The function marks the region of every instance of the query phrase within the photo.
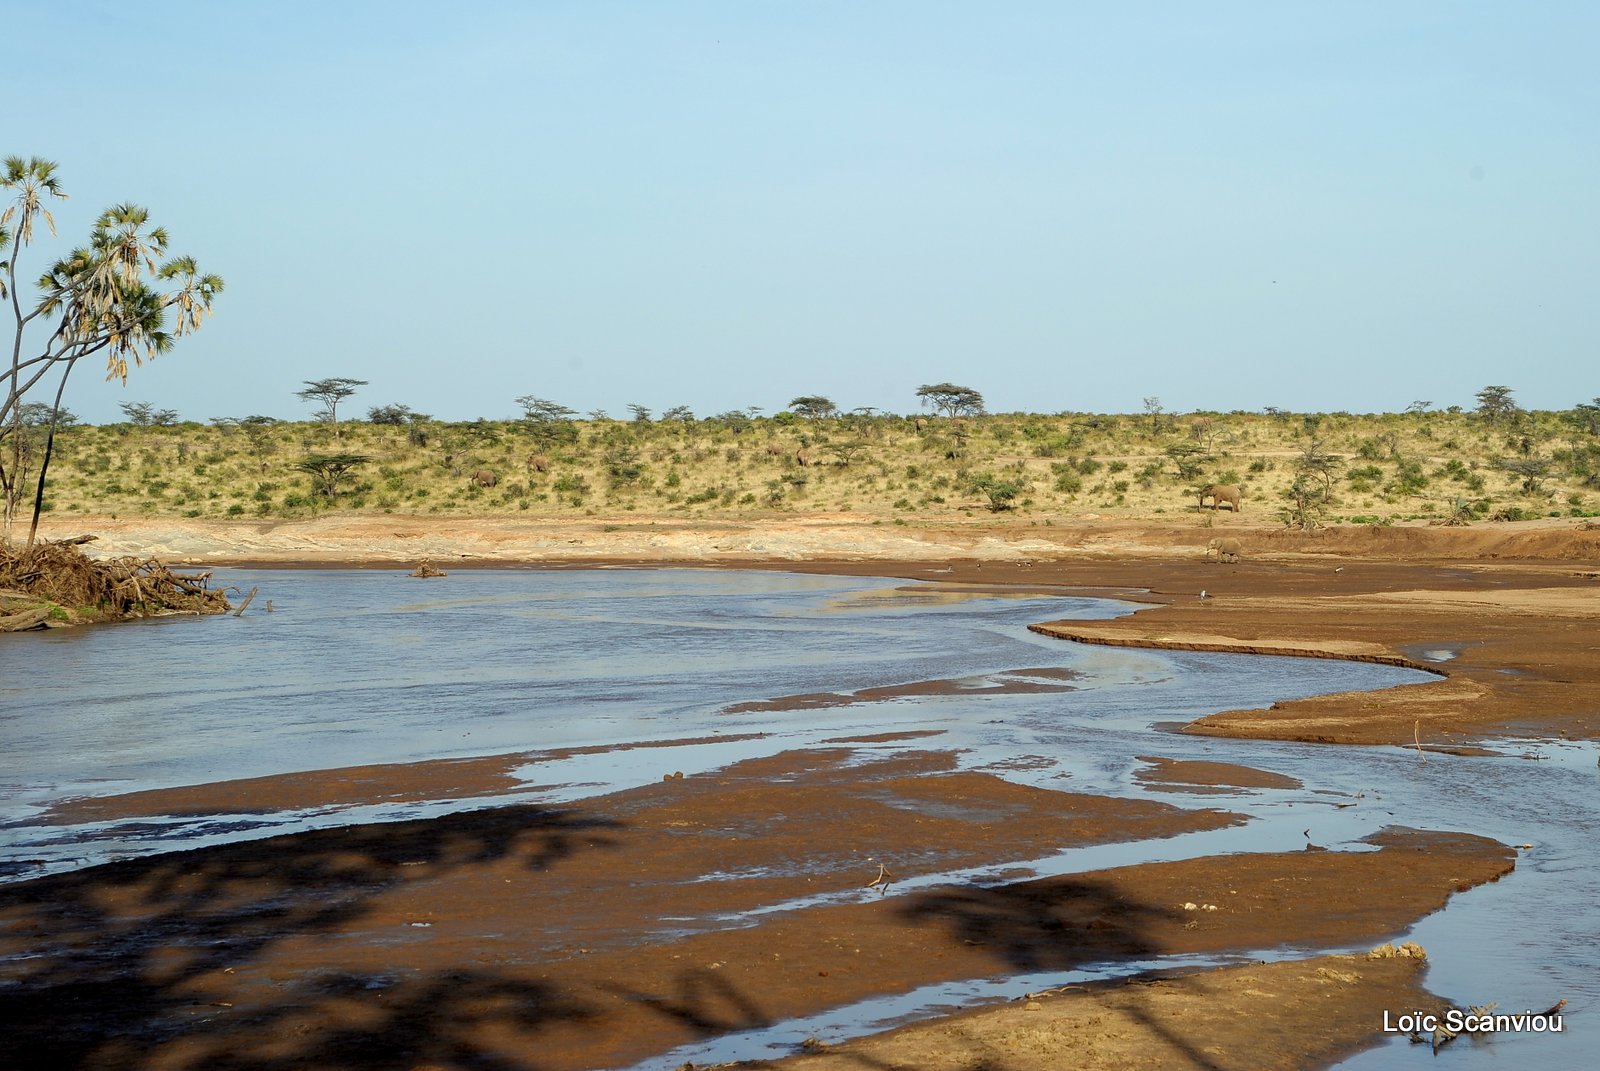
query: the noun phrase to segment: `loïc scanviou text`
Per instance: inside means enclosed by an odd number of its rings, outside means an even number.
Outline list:
[[[1388,1033],[1410,1033],[1431,1034],[1442,1026],[1450,1033],[1495,1031],[1500,1032],[1564,1032],[1563,1014],[1546,1014],[1529,1011],[1521,1013],[1477,1014],[1452,1008],[1441,1014],[1418,1011],[1391,1016],[1388,1010],[1384,1011],[1383,1032]]]

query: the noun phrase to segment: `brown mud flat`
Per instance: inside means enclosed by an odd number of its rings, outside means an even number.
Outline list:
[[[1229,814],[1018,788],[933,752],[871,761],[845,749],[776,757],[562,808],[523,804],[419,822],[303,834],[149,859],[0,887],[0,1018],[17,1025],[6,1052],[21,1068],[436,1069],[618,1067],[684,1043],[938,981],[1173,953],[1346,946],[1392,937],[1460,891],[1512,869],[1508,848],[1467,835],[1390,830],[1375,851],[1226,856],[1005,883],[900,892],[893,880],[981,863],[1022,863],[1067,845],[1156,837],[1233,822]],[[1600,737],[1600,533],[1573,525],[1343,529],[1310,535],[1237,522],[879,530],[839,523],[637,525],[608,535],[599,520],[570,524],[341,518],[217,532],[170,521],[170,546],[199,561],[350,566],[429,558],[452,565],[706,564],[940,581],[952,590],[1101,595],[1148,603],[1140,613],[1110,621],[1054,623],[1138,647],[1212,644],[1219,650],[1391,659],[1444,674],[1432,683],[1301,700],[1203,718],[1186,732],[1458,751],[1528,736]],[[1130,1044],[1176,1054],[1166,1065],[1316,1067],[1378,1039],[1376,1010],[1419,1007],[1417,965],[1319,959],[1112,985],[936,1022],[814,1056],[839,1067],[1139,1067]],[[504,756],[428,770],[334,772],[300,785],[200,786],[193,807],[234,797],[257,808],[309,799],[423,798],[447,780],[467,791],[501,793],[512,773]],[[1183,765],[1142,771],[1174,788],[1249,788],[1254,772]],[[176,798],[97,802],[100,818],[166,813]],[[1205,540],[1221,533],[1244,540],[1242,563],[1203,561]],[[129,524],[120,536],[150,550],[149,532]],[[1306,1036],[1308,1006],[1327,1036]],[[882,866],[889,892],[866,887]]]
[[[1087,985],[1032,995],[1019,1009],[981,1010],[825,1048],[814,1054],[738,1066],[796,1071],[971,1071],[975,1068],[1003,1068],[1007,1071],[1127,1071],[1131,1069],[1203,1068],[1212,1071],[1261,1071],[1323,1065],[1368,1047],[1387,1014],[1393,1022],[1397,1009],[1428,1011],[1442,1016],[1447,1008],[1421,986],[1425,960],[1412,945],[1399,952],[1386,944],[1363,956],[1335,955]]]
[[[1600,584],[1596,573],[1561,559],[1516,561],[1253,560],[1237,565],[1190,560],[955,562],[951,576],[1014,583],[1029,591],[1114,597],[1148,604],[1146,610],[1111,620],[1039,622],[1033,631],[1067,640],[1126,647],[1314,657],[1407,666],[1438,675],[1441,679],[1373,692],[1340,693],[1274,704],[1268,709],[1226,711],[1192,722],[1182,730],[1197,735],[1370,745],[1381,744],[1472,752],[1500,737],[1600,738]],[[913,564],[831,562],[790,566],[796,570],[939,580],[944,574]]]
[[[117,863],[0,888],[0,1012],[8,1026],[7,1057],[16,1068],[273,1069],[397,1067],[571,1069],[620,1067],[677,1045],[936,982],[1163,955],[1276,946],[1328,947],[1381,940],[1443,905],[1448,895],[1510,872],[1515,853],[1481,837],[1393,829],[1372,839],[1377,851],[1221,856],[976,886],[894,890],[895,881],[959,867],[1018,862],[1064,847],[1222,827],[1240,820],[1231,813],[1022,787],[984,773],[958,772],[945,752],[866,755],[844,749],[786,753],[565,807],[520,804],[426,820],[310,832]]]
[[[55,805],[36,820],[41,824],[56,825],[137,820],[156,816],[181,817],[247,814],[454,799],[491,799],[502,804],[514,796],[544,791],[553,786],[530,783],[524,774],[539,764],[580,755],[607,754],[708,743],[726,743],[759,738],[762,734],[728,734],[707,738],[681,738],[492,755],[304,771],[212,783],[68,799]]]
[[[1134,778],[1137,782],[1158,790],[1214,794],[1261,788],[1284,789],[1302,787],[1302,782],[1289,776],[1229,763],[1205,760],[1178,760],[1158,757],[1136,756],[1146,766],[1134,772]]]

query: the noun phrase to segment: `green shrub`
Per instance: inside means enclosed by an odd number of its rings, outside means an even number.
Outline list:
[[[581,475],[575,474],[565,474],[552,483],[552,488],[555,492],[565,494],[569,493],[581,495],[587,493],[591,488]]]
[[[1001,512],[1013,509],[1013,502],[1022,492],[1024,488],[1018,483],[990,474],[984,474],[973,479],[970,485],[972,491],[985,496],[988,500],[987,508],[992,512]]]

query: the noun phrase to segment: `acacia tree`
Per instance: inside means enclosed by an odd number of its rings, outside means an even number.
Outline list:
[[[402,404],[393,404],[389,405],[370,407],[368,411],[368,422],[377,425],[404,426],[416,415],[409,406]]]
[[[276,418],[264,415],[256,414],[238,419],[236,423],[245,435],[263,473],[267,470],[267,457],[276,449],[273,439],[272,429],[281,422]]]
[[[303,381],[306,385],[305,389],[296,392],[297,396],[304,400],[321,402],[323,406],[322,416],[331,424],[336,438],[341,438],[337,418],[337,405],[342,401],[352,396],[358,387],[367,385],[367,381],[344,377],[332,377],[315,381]]]
[[[973,478],[970,483],[971,492],[985,495],[988,499],[987,509],[996,513],[1008,511],[1014,508],[1014,501],[1025,488],[1016,481],[991,473],[986,473]]]
[[[1503,385],[1489,385],[1476,394],[1477,411],[1487,423],[1496,423],[1514,418],[1522,411],[1512,397],[1513,389]]]
[[[308,474],[312,477],[313,491],[331,500],[337,496],[340,484],[349,476],[351,470],[372,460],[369,455],[343,454],[328,455],[310,455],[294,466],[298,470]]]
[[[1143,408],[1149,419],[1152,433],[1160,433],[1163,425],[1163,404],[1158,396],[1143,397]]]
[[[53,161],[11,155],[0,166],[0,187],[13,196],[0,218],[0,298],[10,305],[14,327],[9,364],[0,369],[0,534],[8,538],[25,492],[26,479],[22,419],[28,393],[38,387],[55,388],[45,445],[39,459],[28,545],[35,539],[55,433],[60,424],[61,402],[70,373],[81,359],[104,354],[108,378],[126,382],[129,369],[170,350],[177,338],[199,329],[224,285],[219,276],[201,273],[191,256],[167,257],[168,235],[164,228],[151,226],[148,210],[130,203],[116,204],[98,216],[86,244],[51,265],[38,279],[39,299],[26,306],[16,280],[21,251],[34,242],[36,224],[41,218],[55,237],[55,221],[46,207],[48,198],[64,199]],[[176,310],[175,322],[168,326],[167,310]]]
[[[826,397],[819,395],[800,396],[790,400],[789,409],[802,417],[813,419],[819,419],[831,417],[837,414],[837,405]]]
[[[1596,397],[1591,403],[1578,403],[1569,415],[1572,422],[1585,429],[1589,436],[1600,435],[1600,397]]]
[[[1321,484],[1321,502],[1326,503],[1331,502],[1333,497],[1333,479],[1344,463],[1344,458],[1340,455],[1323,452],[1321,439],[1313,439],[1304,446],[1296,464],[1296,479],[1314,480]]]
[[[981,415],[984,411],[983,396],[975,389],[946,382],[938,384],[920,386],[916,393],[925,407],[931,405],[938,412],[951,417],[962,415]]]
[[[129,402],[119,405],[129,422],[138,427],[169,427],[177,423],[179,414],[175,410],[155,408],[151,402]]]
[[[572,420],[578,415],[576,411],[562,404],[532,395],[524,395],[514,400],[524,411],[523,422],[529,434],[542,449],[550,449],[559,444],[575,442],[578,437],[578,431]]]

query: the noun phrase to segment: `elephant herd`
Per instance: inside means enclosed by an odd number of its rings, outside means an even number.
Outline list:
[[[499,482],[499,475],[490,469],[479,469],[470,474],[469,481],[475,486],[486,489],[495,488]],[[544,453],[530,455],[527,460],[526,466],[530,475],[536,473],[547,473],[550,468],[550,460]]]
[[[1242,489],[1235,484],[1208,484],[1199,490],[1199,505],[1203,510],[1209,497],[1214,512],[1226,504],[1233,513],[1240,513],[1242,502]],[[1225,563],[1236,563],[1241,559],[1242,547],[1240,540],[1230,537],[1212,538],[1207,544],[1206,553],[1207,559]]]

